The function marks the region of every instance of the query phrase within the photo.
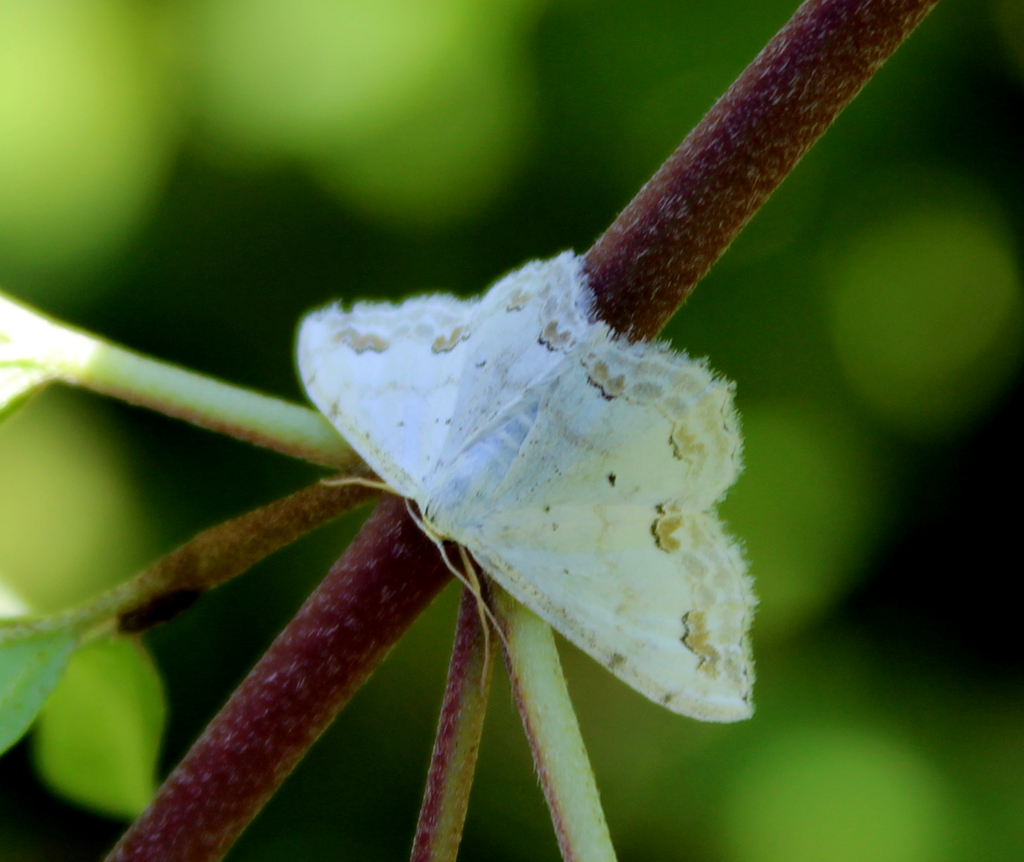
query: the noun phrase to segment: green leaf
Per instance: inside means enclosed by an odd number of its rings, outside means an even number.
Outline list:
[[[56,686],[76,644],[77,633],[69,629],[59,629],[53,631],[0,642],[0,752],[5,751],[17,742],[32,723],[46,699]]]
[[[46,383],[50,376],[45,370],[36,365],[16,363],[6,364],[0,363],[0,420],[18,408],[37,388]]]
[[[56,794],[76,804],[113,817],[133,818],[148,804],[156,788],[156,769],[166,712],[162,683],[154,664],[138,641],[129,639],[96,641],[79,650],[72,658],[64,676],[44,706],[34,733],[33,750],[36,767],[43,780]]]

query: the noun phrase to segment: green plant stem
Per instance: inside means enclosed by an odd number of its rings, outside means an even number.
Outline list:
[[[476,597],[465,587],[461,596],[454,643],[442,708],[411,856],[411,862],[455,862],[462,834],[482,732],[491,677],[493,646],[485,636]]]
[[[319,412],[209,377],[143,355],[49,319],[35,311],[0,294],[0,339],[0,361],[41,368],[48,377],[127,401],[257,445],[318,464],[349,469],[360,463],[353,450]]]
[[[552,630],[530,610],[516,601],[497,585],[492,585],[495,613],[504,630],[503,651],[516,702],[528,737],[539,779],[548,804],[561,853],[565,862],[613,862],[616,858],[591,767],[568,692]]]

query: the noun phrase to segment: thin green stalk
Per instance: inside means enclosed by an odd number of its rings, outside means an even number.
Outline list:
[[[48,378],[91,389],[282,453],[324,465],[350,469],[359,462],[358,456],[323,416],[316,411],[158,361],[57,322],[0,294],[0,364],[40,370]]]
[[[529,741],[535,765],[551,814],[562,857],[565,862],[615,862],[616,857],[599,797],[595,780],[568,692],[552,630],[530,610],[516,601],[496,584],[492,584],[495,614],[503,628],[504,655],[514,694]]]

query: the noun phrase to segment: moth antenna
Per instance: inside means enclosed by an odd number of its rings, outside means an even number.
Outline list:
[[[368,488],[380,490],[380,491],[395,494],[395,490],[385,482],[378,480],[373,480],[355,476],[344,476],[342,477],[331,477],[320,480],[323,485],[331,487],[339,487],[349,485],[360,485]]]
[[[481,696],[483,695],[489,670],[490,660],[490,623],[484,610],[485,606],[483,599],[478,575],[469,560],[468,555],[463,547],[459,544],[458,549],[467,579],[473,583],[474,589],[472,590],[476,603],[476,608],[482,629],[484,641],[484,659],[480,681]]]
[[[461,559],[468,577],[472,580],[473,586],[471,590],[478,603],[478,609],[485,636],[485,646],[488,650],[489,657],[489,629],[493,627],[506,650],[510,647],[499,621],[483,597],[482,586],[472,561],[466,548],[461,545],[457,545]]]
[[[460,556],[467,575],[471,577],[476,587],[476,592],[473,593],[477,603],[477,609],[484,635],[484,659],[480,683],[481,687],[481,693],[483,695],[490,670],[491,656],[490,631],[492,625],[507,652],[509,646],[505,634],[500,624],[482,595],[482,586],[478,575],[467,550],[462,545],[458,545]]]
[[[471,581],[467,580],[467,576],[453,565],[443,545],[443,538],[412,510],[410,499],[405,499],[406,507],[409,515],[419,528],[437,548],[447,568],[473,595],[479,598],[479,587],[474,585]]]
[[[409,515],[426,536],[435,544],[445,565],[456,578],[473,596],[476,601],[484,634],[485,646],[484,680],[489,669],[490,653],[490,628],[493,626],[507,651],[509,645],[499,622],[483,597],[480,580],[465,548],[461,545],[457,545],[465,570],[461,571],[451,562],[441,536],[424,520],[413,511],[410,500],[406,498],[406,507]]]

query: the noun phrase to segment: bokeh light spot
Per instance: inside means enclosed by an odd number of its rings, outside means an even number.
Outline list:
[[[1020,358],[1024,316],[1019,269],[1011,248],[997,226],[966,204],[961,208],[924,204],[907,208],[864,229],[849,240],[843,251],[829,262],[831,325],[837,352],[849,383],[881,419],[902,432],[936,438],[960,431],[992,401],[1012,378]]]
[[[799,628],[830,608],[841,597],[871,548],[880,519],[880,487],[864,444],[853,429],[795,405],[755,405],[744,410],[745,470],[720,509],[731,530],[745,541],[760,603],[754,628],[757,640],[774,638]]]
[[[471,0],[388,0],[378,3],[361,0],[219,0],[195,5],[190,22],[197,48],[193,57],[201,116],[212,140],[235,155],[302,159],[326,187],[374,215],[416,223],[444,221],[476,209],[499,188],[523,142],[529,123],[529,80],[520,46],[525,37],[526,12],[538,5],[532,0],[513,0],[496,8]]]
[[[0,426],[0,574],[34,611],[47,612],[80,602],[127,576],[146,559],[152,541],[141,513],[127,467],[109,430],[92,415],[71,400],[44,393]]]
[[[349,0],[215,0],[195,6],[201,96],[207,119],[234,142],[256,148],[301,147],[326,131],[354,133],[364,126],[376,124],[417,89],[419,79],[432,68],[460,37],[467,4],[460,2],[427,3],[420,0]]]
[[[331,148],[315,159],[316,171],[326,187],[337,191],[346,199],[378,221],[418,224],[442,223],[477,212],[502,186],[525,147],[532,124],[530,103],[521,71],[514,61],[498,56],[477,57],[466,51],[459,69],[453,68],[437,86],[425,93],[417,108],[373,136]]]
[[[950,806],[943,782],[927,761],[909,748],[883,737],[846,729],[793,730],[754,753],[737,776],[724,812],[727,858],[735,862],[936,862],[948,857]]]
[[[0,187],[0,258],[24,269],[50,271],[105,257],[136,227],[164,177],[170,153],[170,122],[160,83],[160,73],[147,21],[127,0],[36,0],[0,4]]]

